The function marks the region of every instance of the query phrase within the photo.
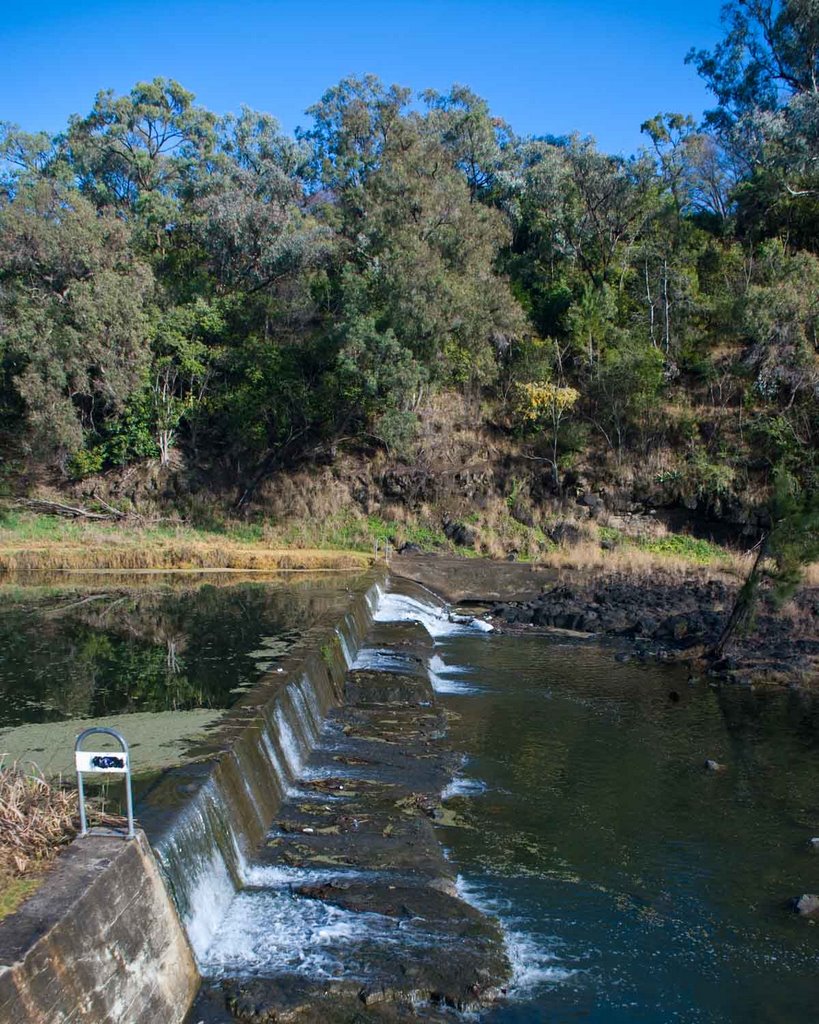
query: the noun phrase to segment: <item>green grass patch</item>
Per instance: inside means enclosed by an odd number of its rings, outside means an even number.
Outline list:
[[[0,879],[0,920],[16,911],[26,898],[39,888],[42,881],[43,875],[31,877],[13,877]]]
[[[646,551],[660,555],[679,557],[700,564],[709,564],[726,560],[729,556],[725,549],[709,541],[681,534],[671,534],[660,538],[638,541],[637,546]]]

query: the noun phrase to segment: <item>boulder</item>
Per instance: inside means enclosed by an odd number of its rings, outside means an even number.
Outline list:
[[[472,528],[461,522],[455,521],[448,521],[444,523],[443,531],[446,537],[458,546],[471,548],[474,547],[477,537],[476,533]]]

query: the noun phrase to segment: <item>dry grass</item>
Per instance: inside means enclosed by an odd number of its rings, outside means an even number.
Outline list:
[[[0,919],[16,910],[20,903],[38,887],[45,871],[61,849],[71,842],[80,829],[77,793],[45,778],[36,765],[13,762],[6,765],[0,764]],[[89,803],[89,824],[123,828],[124,820],[117,815],[107,814],[94,800]]]
[[[805,571],[804,582],[805,585],[811,587],[819,587],[819,563],[813,563],[807,567]]]
[[[36,767],[15,762],[0,768],[0,878],[26,875],[54,857],[59,848],[71,841],[77,831],[78,800],[76,792],[67,790],[46,780]]]
[[[539,564],[568,571],[618,573],[645,576],[659,570],[667,574],[688,575],[697,568],[713,576],[716,571],[739,576],[738,563],[741,556],[729,556],[718,566],[697,563],[683,556],[660,554],[653,551],[625,545],[608,551],[601,548],[598,541],[588,540],[569,546],[558,546],[555,550],[547,552],[538,560]]]
[[[372,559],[363,553],[312,549],[275,549],[236,545],[224,542],[139,542],[138,537],[106,544],[75,544],[60,542],[19,546],[0,546],[0,572],[7,573],[34,570],[114,570],[189,569],[229,569],[251,571],[302,570],[308,571],[356,569],[365,569]]]
[[[186,527],[145,529],[107,524],[71,522],[43,516],[13,515],[0,522],[0,574],[33,570],[87,570],[222,569],[254,571],[364,569],[371,559],[364,553],[304,546],[278,541],[266,531],[255,531],[236,526],[238,536],[194,530]]]

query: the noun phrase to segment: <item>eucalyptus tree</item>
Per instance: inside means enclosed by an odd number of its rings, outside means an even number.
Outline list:
[[[344,80],[311,109],[315,128],[302,136],[312,144],[321,216],[338,231],[339,245],[335,283],[339,318],[344,324],[363,316],[371,319],[377,332],[391,331],[398,344],[425,366],[430,379],[476,387],[494,378],[498,350],[526,330],[522,312],[494,267],[498,252],[508,241],[508,226],[501,212],[473,201],[473,187],[461,168],[463,153],[442,140],[442,111],[433,103],[426,116],[409,108],[409,93],[395,86],[388,88],[372,77]]]
[[[68,158],[82,193],[101,208],[113,207],[138,224],[149,247],[162,253],[170,230],[178,219],[180,203],[187,189],[206,172],[206,163],[215,143],[215,115],[194,103],[195,97],[174,80],[157,78],[149,82],[138,82],[127,95],[117,96],[110,90],[98,93],[91,111],[84,117],[71,117],[65,139]]]
[[[87,200],[61,183],[46,179],[20,188],[11,202],[0,211],[0,338],[7,384],[22,404],[24,440],[30,450],[46,461],[63,465],[82,446],[85,435],[119,413],[142,385],[149,360],[146,308],[153,286],[152,272],[133,252],[128,226],[112,213],[99,214]]]
[[[421,97],[427,108],[426,122],[430,130],[435,132],[456,167],[465,176],[473,200],[500,200],[508,187],[508,177],[514,170],[514,136],[510,127],[505,121],[492,115],[487,102],[465,86],[455,84],[447,94],[429,90],[422,92]]]
[[[818,0],[731,0],[722,11],[727,33],[713,50],[692,51],[689,56],[717,99],[717,107],[707,114],[706,123],[744,162],[748,184],[741,198],[746,213],[743,223],[746,230],[775,232],[786,227],[796,242],[814,248],[819,244],[819,23]]]

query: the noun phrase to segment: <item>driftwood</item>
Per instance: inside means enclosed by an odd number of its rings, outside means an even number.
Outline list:
[[[129,522],[138,526],[165,524],[180,526],[187,524],[185,518],[178,516],[161,516],[147,517],[134,511],[118,509],[93,492],[90,496],[98,508],[92,509],[52,500],[33,498],[18,498],[14,504],[18,507],[43,514],[52,515],[66,518],[99,522]]]
[[[29,499],[23,498],[17,500],[16,505],[41,513],[75,519],[85,519],[95,521],[121,521],[130,517],[141,520],[141,517],[133,513],[126,512],[115,508],[103,500],[94,496],[94,499],[103,511],[97,511],[56,501],[36,498]]]

